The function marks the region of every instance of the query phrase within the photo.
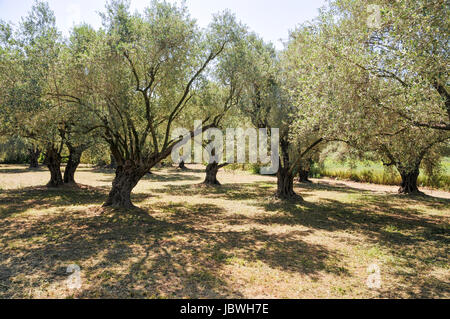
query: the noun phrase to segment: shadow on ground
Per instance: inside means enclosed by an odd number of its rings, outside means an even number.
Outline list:
[[[330,250],[326,245],[304,241],[303,237],[318,231],[329,233],[352,232],[367,243],[379,246],[382,253],[394,256],[401,267],[417,269],[433,263],[448,263],[449,228],[444,216],[424,216],[420,210],[411,207],[417,204],[439,210],[448,210],[449,201],[427,197],[408,198],[391,195],[375,195],[349,188],[326,185],[302,185],[303,202],[283,203],[273,199],[274,184],[261,182],[252,184],[226,185],[220,187],[206,188],[195,185],[181,186],[168,186],[155,192],[154,200],[148,203],[149,194],[133,194],[133,201],[142,207],[131,212],[100,209],[100,205],[106,197],[107,189],[83,187],[54,190],[43,188],[33,188],[3,192],[0,196],[0,227],[2,231],[0,257],[0,298],[37,297],[29,292],[38,290],[46,297],[65,296],[87,298],[238,298],[245,297],[240,289],[230,284],[223,271],[227,266],[237,262],[245,265],[261,263],[273,269],[317,280],[325,273],[346,278],[352,275],[339,252]],[[403,285],[403,293],[410,297],[429,297],[444,296],[449,290],[448,284],[428,276],[421,276],[398,272],[392,275]],[[243,202],[264,211],[262,215],[229,217],[225,208],[214,204],[176,203],[160,201],[160,197],[175,195],[212,198]],[[81,266],[85,283],[82,289],[71,295],[65,287],[66,267],[74,263]],[[359,200],[348,203],[326,198],[310,201],[316,191],[330,191],[361,196]],[[301,226],[304,231],[268,232],[264,226]],[[261,225],[238,230],[231,230],[237,217],[239,225]],[[379,291],[379,297],[396,297],[396,292]],[[188,173],[183,179],[191,180]],[[150,180],[160,177],[149,175]]]
[[[24,173],[43,172],[48,171],[48,169],[44,166],[40,166],[37,168],[29,168],[24,166],[22,167],[6,168],[2,168],[0,165],[0,174],[17,174]]]

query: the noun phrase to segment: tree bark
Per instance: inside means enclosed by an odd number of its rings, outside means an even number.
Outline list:
[[[179,167],[178,168],[182,170],[186,170],[187,169],[185,165],[185,163],[183,160],[179,163]]]
[[[280,167],[280,168],[277,174],[277,190],[276,197],[283,200],[289,200],[300,197],[294,192],[294,178],[293,174],[289,172],[289,167],[287,168]]]
[[[38,160],[41,153],[41,151],[39,148],[35,147],[31,148],[29,148],[30,166],[28,167],[31,169],[38,168],[39,166]]]
[[[117,208],[130,209],[136,207],[132,204],[131,197],[131,193],[142,177],[149,172],[150,168],[137,165],[130,161],[128,161],[123,165],[119,165],[116,170],[116,175],[113,181],[112,188],[108,196],[107,200],[103,206],[106,207],[112,207]]]
[[[59,187],[63,185],[63,180],[61,170],[61,156],[55,149],[51,148],[50,147],[47,151],[45,162],[50,172],[51,177],[50,180],[47,185],[49,187]]]
[[[81,158],[83,151],[80,149],[69,147],[69,158],[64,174],[64,183],[69,184],[76,184],[74,176],[75,176],[76,169],[77,169],[81,161]]]
[[[219,181],[217,179],[217,174],[219,170],[220,167],[219,166],[215,161],[214,163],[210,164],[207,165],[206,170],[206,177],[204,182],[202,183],[206,185],[217,186],[221,185]]]
[[[420,193],[420,192],[418,188],[417,183],[420,172],[419,168],[416,168],[412,171],[399,170],[402,179],[402,183],[400,188],[399,191],[400,194],[416,194]]]
[[[299,172],[299,176],[298,181],[301,183],[312,183],[309,179],[309,175],[310,171],[305,169],[300,168]]]
[[[291,170],[291,166],[289,154],[289,141],[286,139],[281,139],[280,143],[280,147],[283,159],[280,158],[280,166],[277,175],[277,189],[276,198],[283,200],[291,200],[296,199],[301,197],[294,192],[294,176]]]

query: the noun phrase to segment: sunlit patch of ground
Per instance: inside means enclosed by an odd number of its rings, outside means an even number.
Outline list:
[[[447,193],[414,197],[398,196],[389,189],[370,189],[371,185],[317,180],[311,185],[296,185],[296,191],[303,196],[305,202],[283,203],[273,199],[276,179],[239,172],[220,172],[218,177],[224,186],[212,188],[198,187],[204,176],[201,166],[193,166],[187,171],[172,169],[156,170],[139,184],[133,195],[134,203],[140,208],[130,213],[101,209],[113,177],[113,171],[82,167],[76,177],[80,186],[56,190],[43,187],[49,179],[45,169],[30,172],[23,166],[0,166],[0,179],[0,297],[13,298],[265,298],[450,298],[449,239],[450,200]],[[80,289],[69,289],[66,281],[69,275],[66,271],[70,264],[80,265],[82,285]],[[366,283],[369,276],[368,267],[375,263],[380,270],[380,288],[370,289]]]

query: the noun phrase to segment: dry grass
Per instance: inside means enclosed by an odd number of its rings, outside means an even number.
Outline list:
[[[299,185],[296,189],[306,200],[301,203],[283,203],[273,200],[275,179],[236,172],[221,172],[218,177],[224,186],[210,189],[196,186],[204,178],[200,167],[184,172],[171,169],[157,171],[139,184],[133,196],[134,202],[141,208],[132,212],[105,210],[100,208],[112,180],[113,172],[82,168],[77,177],[81,187],[52,190],[38,186],[47,183],[48,174],[45,170],[29,172],[22,166],[2,166],[0,170],[0,226],[2,232],[0,243],[0,297],[15,298],[252,298],[450,298],[449,241],[450,200],[445,198],[449,193],[439,193],[440,198],[428,196],[412,197],[398,196],[380,189],[374,192],[357,184],[337,184],[330,181],[317,181],[312,185]],[[79,264],[84,285],[78,290],[69,290],[65,282],[67,278],[66,269],[69,264]],[[382,285],[380,289],[369,289],[365,283],[369,275],[367,269],[370,264],[380,265]]]

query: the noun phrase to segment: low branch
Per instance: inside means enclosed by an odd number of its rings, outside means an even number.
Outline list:
[[[312,144],[303,152],[300,155],[290,168],[289,171],[292,174],[295,169],[300,163],[302,158],[318,145],[324,141],[324,138],[320,138]]]

